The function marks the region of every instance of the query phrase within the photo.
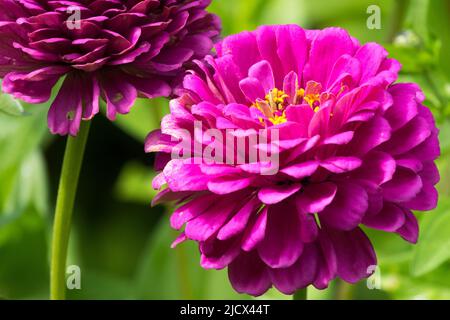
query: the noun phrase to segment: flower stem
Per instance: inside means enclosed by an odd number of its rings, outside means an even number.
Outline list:
[[[77,137],[68,136],[64,157],[57,198],[53,230],[50,281],[50,298],[53,300],[61,300],[65,299],[66,287],[65,281],[66,265],[66,261],[70,231],[72,213],[75,199],[79,176],[90,126],[90,121],[82,121],[79,132]]]
[[[294,293],[293,298],[293,300],[307,300],[307,288],[303,288],[305,289],[301,289]]]

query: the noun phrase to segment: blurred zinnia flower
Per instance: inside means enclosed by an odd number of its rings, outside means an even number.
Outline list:
[[[361,45],[343,29],[330,28],[319,31],[308,31],[294,25],[281,26],[264,26],[253,32],[245,32],[225,38],[216,48],[217,57],[207,56],[185,79],[179,98],[171,102],[171,113],[163,119],[161,130],[149,134],[146,147],[147,152],[157,152],[156,168],[163,171],[154,179],[154,187],[162,190],[153,202],[176,201],[178,206],[171,218],[171,227],[184,230],[174,245],[188,239],[198,241],[201,254],[201,265],[205,268],[221,269],[227,267],[230,281],[238,292],[260,295],[273,286],[287,295],[311,284],[320,289],[326,288],[336,276],[352,284],[370,275],[377,263],[373,247],[360,226],[396,233],[409,242],[416,243],[418,235],[418,223],[411,210],[429,210],[435,208],[438,196],[435,188],[439,175],[434,161],[440,154],[437,129],[430,110],[423,105],[424,96],[416,83],[395,83],[400,66],[397,61],[387,58],[387,52],[375,42]],[[204,143],[189,159],[171,159],[171,154],[180,153],[178,140],[191,138],[193,146],[211,129],[232,130],[234,136],[249,136],[256,131],[279,132],[278,139],[255,145],[260,149],[272,147],[279,157],[279,170],[271,176],[263,173],[267,163],[259,160],[245,164],[213,163],[197,159],[207,147]],[[244,148],[228,150],[226,140],[221,141],[224,151],[250,152],[248,143]]]
[[[127,114],[138,96],[151,98],[170,95],[173,80],[181,74],[186,63],[195,58],[202,58],[209,53],[220,32],[220,20],[215,16],[205,11],[211,0],[99,0],[95,1],[81,0],[66,1],[18,0],[0,0],[0,78],[4,78],[2,85],[5,92],[30,103],[41,103],[49,100],[52,89],[60,78],[66,76],[62,86],[49,111],[48,122],[51,133],[77,135],[81,119],[90,120],[99,110],[99,96],[107,102],[107,117],[113,121],[118,113]]]

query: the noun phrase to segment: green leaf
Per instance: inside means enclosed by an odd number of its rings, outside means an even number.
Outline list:
[[[208,10],[216,14],[221,18],[223,30],[223,34],[226,35],[237,33],[242,31],[255,29],[258,24],[258,20],[262,14],[266,11],[266,9],[275,0],[248,0],[244,1],[235,1],[231,4],[226,1],[213,1]]]
[[[35,153],[38,147],[46,136],[47,130],[47,126],[45,118],[47,108],[44,106],[33,106],[33,112],[35,113],[25,117],[16,117],[12,118],[4,114],[0,114],[0,153],[2,157],[0,164],[0,226],[12,221],[17,218],[32,201],[35,207],[39,212],[43,212],[47,210],[46,205],[47,198],[46,193],[47,188],[46,183],[46,176],[42,158],[40,154]]]
[[[442,49],[440,55],[440,67],[445,75],[449,75],[450,73],[450,59],[448,58],[450,55],[450,32],[447,31],[450,29],[449,10],[450,9],[448,0],[434,0],[430,2],[429,19],[428,17],[430,31],[433,35],[439,39],[442,44]],[[448,76],[447,76],[447,80],[450,80]]]
[[[7,94],[0,93],[0,112],[8,115],[15,116],[19,116],[24,114],[24,110],[23,107],[19,101],[15,99],[11,96]]]
[[[383,232],[369,228],[363,227],[364,232],[365,232],[373,244],[375,250],[377,254],[378,265],[382,268],[392,265],[397,265],[404,262],[409,262],[412,256],[413,252],[413,246],[400,237],[399,235],[391,233]]]
[[[148,248],[144,252],[143,258],[138,270],[135,282],[137,286],[135,290],[137,299],[249,299],[249,296],[237,294],[232,288],[228,280],[227,274],[226,270],[204,270],[200,265],[200,258],[198,246],[195,242],[191,241],[181,244],[174,249],[170,249],[170,245],[177,236],[177,232],[170,229],[169,223],[167,217],[163,217],[156,229],[149,240]]]
[[[0,171],[5,170],[18,164],[34,150],[44,139],[48,131],[46,117],[48,106],[44,105],[38,105],[34,106],[30,106],[30,116],[13,118],[0,114],[0,153],[2,156],[2,161],[0,161]]]
[[[0,189],[2,192],[2,205],[0,208],[0,228],[16,220],[30,208],[32,208],[39,214],[47,217],[49,209],[47,189],[47,175],[43,157],[37,150],[27,158],[23,162],[17,171],[9,171],[10,175],[8,176],[10,179],[6,185],[4,181],[0,185]]]
[[[306,10],[301,10],[304,9],[308,1],[300,0],[276,0],[278,1],[273,1],[267,4],[264,11],[262,12],[260,17],[262,21],[266,24],[281,24],[294,23],[302,25],[306,20],[308,18]],[[286,10],[287,7],[290,10]]]
[[[163,116],[168,113],[168,105],[169,103],[166,99],[161,98],[152,100],[144,99],[137,99],[129,114],[123,115],[118,115],[114,124],[121,128],[125,132],[140,142],[144,142],[147,135],[152,131],[160,127],[160,122]]]
[[[409,9],[406,20],[406,27],[415,31],[426,44],[429,40],[428,20],[428,16],[430,4],[430,0],[410,0]]]
[[[411,266],[411,271],[414,276],[419,276],[427,273],[438,267],[450,258],[450,198],[441,196],[440,202],[437,209],[430,215],[425,217],[421,226],[421,234],[419,238],[418,244],[415,249],[414,255]]]
[[[409,300],[416,299],[429,299],[433,300],[444,299],[448,300],[450,297],[450,279],[448,276],[448,272],[450,265],[447,263],[424,275],[417,277],[411,277],[407,269],[401,268],[394,270],[387,270],[382,268],[382,288],[386,290],[393,299]]]
[[[48,298],[48,285],[49,281],[47,235],[48,228],[46,219],[34,209],[29,206],[20,217],[11,223],[0,228],[0,262],[0,296],[10,299],[44,299]]]
[[[152,187],[151,181],[152,181],[156,174],[151,168],[136,162],[130,162],[125,165],[120,174],[115,187],[115,193],[118,199],[127,202],[132,202],[149,204],[153,197],[158,193]]]
[[[48,216],[49,210],[48,180],[46,166],[44,157],[41,151],[36,150],[25,160],[21,168],[17,185],[19,188],[18,193],[20,202],[26,204],[31,205],[36,209],[38,213],[43,215],[44,217]]]
[[[191,247],[187,248],[183,245],[174,250],[170,250],[170,245],[176,236],[175,231],[171,230],[166,217],[163,217],[156,229],[153,233],[149,240],[148,247],[144,250],[142,262],[140,264],[136,280],[136,294],[138,299],[187,299],[198,298],[201,293],[201,284],[204,283],[204,274],[199,272],[190,272],[196,267],[191,256],[193,252]],[[198,250],[195,255],[195,259],[199,259]],[[180,249],[184,251],[175,251]],[[200,266],[197,267],[200,272]],[[187,276],[191,274],[193,277]]]
[[[385,46],[391,57],[401,62],[402,66],[401,73],[418,73],[431,68],[435,66],[438,58],[436,53],[431,50],[425,50],[415,46],[409,46],[394,44],[395,45],[387,44]]]

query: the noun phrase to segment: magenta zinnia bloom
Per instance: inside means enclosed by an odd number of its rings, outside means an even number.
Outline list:
[[[387,52],[375,42],[361,45],[344,30],[335,27],[313,32],[294,25],[283,26],[264,26],[253,32],[244,32],[224,39],[217,47],[217,57],[207,56],[185,79],[179,98],[171,102],[171,113],[163,119],[161,130],[149,134],[146,147],[148,152],[157,152],[156,167],[163,172],[154,180],[154,187],[162,190],[153,202],[176,201],[178,206],[171,218],[171,227],[184,230],[174,245],[188,239],[199,242],[202,267],[217,269],[228,267],[229,279],[238,292],[260,295],[273,286],[286,295],[310,285],[323,290],[336,276],[352,284],[368,276],[377,262],[373,247],[360,226],[396,233],[409,242],[416,243],[418,235],[418,223],[411,210],[429,210],[435,208],[438,196],[435,188],[439,175],[434,161],[440,154],[437,129],[430,110],[423,105],[424,95],[415,83],[395,83],[400,66],[397,61],[387,58]],[[201,135],[193,126],[196,121],[201,121],[203,133],[210,128],[235,130],[235,135],[244,136],[255,130],[279,131],[279,138],[274,149],[279,155],[279,169],[275,175],[262,174],[267,163],[260,161],[238,165],[197,162],[198,152],[186,159],[171,159],[171,152],[179,153],[177,141],[191,133],[191,139],[198,140]],[[267,148],[275,142],[271,141],[257,148]],[[249,152],[248,147],[239,151]]]
[[[102,0],[54,1],[32,0],[25,1],[13,0],[0,0],[0,76],[3,80],[3,90],[29,103],[41,103],[49,100],[52,89],[60,78],[66,76],[62,86],[49,111],[48,122],[51,133],[77,135],[81,120],[90,120],[99,110],[99,96],[107,103],[107,117],[113,121],[117,114],[127,114],[138,96],[151,98],[170,95],[173,82],[182,72],[182,68],[192,59],[202,58],[209,53],[220,31],[220,20],[215,16],[205,11],[211,0]]]

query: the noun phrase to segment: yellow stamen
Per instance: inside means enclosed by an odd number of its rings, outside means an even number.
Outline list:
[[[341,87],[339,93],[338,91],[337,97],[339,97],[342,93],[348,89],[348,86],[342,83],[341,82]]]
[[[314,104],[314,103],[320,99],[320,95],[318,94],[308,94],[310,95],[306,95],[304,99],[310,106],[312,109]]]
[[[310,80],[307,84],[306,88],[300,88],[295,91],[295,97],[288,102],[289,97],[290,96],[283,91],[276,88],[272,89],[263,99],[265,100],[259,99],[254,103],[251,106],[261,111],[265,118],[261,117],[259,120],[263,125],[268,121],[274,125],[285,123],[287,120],[285,109],[289,104],[297,105],[305,102],[312,108],[314,112],[318,112],[320,110],[321,100],[321,94],[322,88],[321,84]]]
[[[285,112],[283,112],[281,116],[279,116],[275,115],[274,117],[269,119],[272,123],[273,124],[275,125],[285,123],[287,120]]]
[[[313,81],[309,81],[306,85],[305,94],[304,100],[308,103],[313,110],[317,109],[316,108],[315,101],[320,102],[320,95],[322,90],[322,86],[320,83]]]
[[[284,106],[286,100],[289,96],[283,91],[276,88],[273,88],[265,97],[265,99],[269,104],[274,111],[277,110],[281,110],[285,107]]]

